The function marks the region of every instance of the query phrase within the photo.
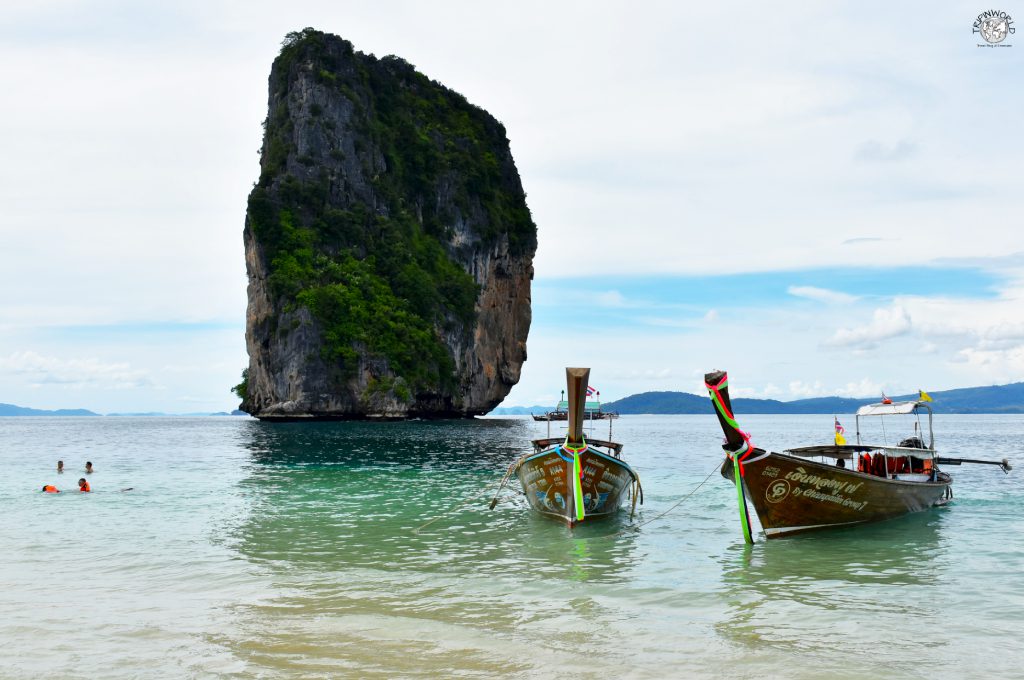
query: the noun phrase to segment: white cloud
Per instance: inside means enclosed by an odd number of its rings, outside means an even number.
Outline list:
[[[618,371],[614,370],[609,373],[609,377],[614,380],[624,380],[644,382],[656,382],[668,380],[674,378],[674,370],[668,367],[654,369],[639,369],[627,371]]]
[[[730,386],[730,394],[734,397],[765,399],[776,399],[780,397],[787,396],[784,391],[771,383],[769,383],[760,388],[752,387],[736,387]]]
[[[851,304],[859,300],[859,297],[837,291],[810,286],[790,286],[786,291],[791,295],[804,298],[835,305],[847,304]]]
[[[628,306],[627,300],[619,291],[613,290],[598,293],[595,297],[595,301],[599,306],[606,307],[619,308]]]
[[[907,140],[901,140],[892,144],[885,144],[875,140],[869,140],[860,145],[855,155],[857,160],[868,162],[892,162],[905,160],[915,155],[918,150],[918,145]]]
[[[838,396],[854,398],[867,398],[880,396],[885,388],[883,383],[877,382],[868,378],[864,378],[857,382],[849,382],[844,386],[833,391],[833,393]]]
[[[1005,349],[993,349],[965,348],[958,353],[957,359],[971,367],[983,369],[986,375],[993,375],[997,382],[1007,382],[1016,377],[1024,376],[1024,345],[1019,345],[1014,347]]]
[[[16,352],[0,360],[0,373],[23,378],[30,386],[58,385],[70,388],[129,389],[152,386],[152,382],[146,370],[132,369],[129,363],[105,363],[95,358],[80,358],[66,359],[44,356],[32,351]]]
[[[790,382],[788,386],[789,394],[792,398],[797,399],[824,396],[826,393],[824,386],[819,380],[812,383],[807,383],[799,380]]]
[[[912,323],[910,315],[904,307],[897,305],[887,308],[879,308],[874,311],[872,321],[867,325],[850,328],[842,328],[836,331],[834,335],[824,343],[828,346],[841,347],[870,348],[880,341],[904,335],[911,331]]]
[[[166,363],[238,367],[182,377],[176,394],[208,394],[218,411],[245,360],[241,330],[217,341],[166,346],[127,335],[85,350],[75,338],[34,343],[44,329],[75,325],[245,318],[245,282],[241,235],[246,196],[256,176],[270,65],[285,32],[308,25],[341,34],[364,52],[399,54],[503,120],[538,229],[537,283],[574,275],[567,254],[604,276],[669,272],[720,274],[846,266],[909,266],[939,258],[988,268],[1000,252],[1020,268],[1022,251],[1012,220],[1019,210],[1021,135],[1001,137],[999,154],[977,141],[977,130],[1012,130],[1018,123],[1023,93],[1003,86],[1003,71],[950,36],[950,14],[894,5],[882,22],[873,8],[861,5],[548,3],[532,0],[501,6],[454,0],[444,3],[266,3],[246,14],[223,0],[165,3],[16,2],[0,22],[0,84],[10,100],[35,103],[8,110],[0,138],[6,161],[0,171],[5,217],[0,229],[0,357],[28,346],[49,357],[93,356],[91,370],[111,383],[130,383],[142,373],[173,385]],[[802,315],[766,307],[738,322],[726,302],[699,319],[703,309],[642,331],[615,328],[570,348],[557,328],[534,324],[524,377],[528,394],[548,393],[558,368],[585,358],[597,367],[671,366],[675,376],[722,363],[736,368],[761,393],[798,375],[833,386],[850,373],[944,370],[949,383],[976,384],[976,363],[992,377],[1024,378],[1014,359],[1024,307],[1019,285],[1016,300],[978,301],[903,299],[859,328],[837,320],[827,307]],[[865,348],[904,334],[935,348],[935,354],[884,360]],[[583,289],[580,303],[632,307],[617,290],[596,294]],[[838,305],[857,304],[836,291],[803,289],[804,297]],[[823,344],[848,348],[850,366],[819,350]],[[729,50],[707,26],[730,25]],[[985,229],[972,228],[983,215],[995,216]],[[73,379],[76,372],[53,368],[52,376]],[[149,403],[146,410],[172,410],[167,403]]]

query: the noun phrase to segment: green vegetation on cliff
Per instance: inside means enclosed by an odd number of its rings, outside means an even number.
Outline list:
[[[284,310],[306,307],[324,331],[321,354],[346,377],[354,371],[361,353],[386,359],[392,371],[414,391],[451,390],[454,362],[441,336],[472,333],[478,287],[473,278],[454,258],[456,248],[491,248],[506,236],[511,252],[533,252],[537,234],[512,162],[495,155],[508,152],[504,128],[489,115],[396,57],[375,58],[355,52],[348,41],[310,29],[288,35],[271,72],[271,107],[265,126],[262,173],[248,201],[248,223],[264,252],[272,295],[285,302]],[[328,140],[320,147],[299,151],[296,141],[300,136]],[[324,107],[341,100],[351,114],[341,121]],[[472,224],[472,238],[450,246],[457,228]],[[365,177],[367,186],[351,187],[352,177]],[[305,88],[302,100],[292,93],[300,80]]]

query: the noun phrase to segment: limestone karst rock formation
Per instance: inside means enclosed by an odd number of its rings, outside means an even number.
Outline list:
[[[462,417],[485,413],[499,403],[519,379],[531,318],[530,291],[537,234],[503,126],[489,114],[396,57],[377,58],[355,51],[347,40],[310,29],[289,35],[271,70],[260,176],[249,197],[244,233],[248,278],[247,347],[250,358],[242,408],[263,419],[342,418]]]

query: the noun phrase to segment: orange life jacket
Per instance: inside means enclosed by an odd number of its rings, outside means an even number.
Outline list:
[[[59,491],[55,486],[51,485],[45,485],[43,488],[43,492],[48,493],[59,493]]]
[[[898,456],[896,457],[887,457],[886,461],[887,471],[890,473],[900,473],[906,471],[908,462],[906,456]]]
[[[91,489],[88,483],[89,482],[85,482],[83,486],[80,486],[80,491],[83,492],[91,492]]]

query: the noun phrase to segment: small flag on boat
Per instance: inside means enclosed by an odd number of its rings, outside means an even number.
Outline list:
[[[922,390],[919,390],[919,401],[924,402],[930,402],[934,400],[927,393]]]
[[[590,397],[600,393],[593,387],[588,385],[587,390],[587,396]]]
[[[883,391],[882,393],[882,399],[881,403],[884,404],[892,404],[892,400],[885,395]]]
[[[835,444],[838,446],[842,446],[846,445],[846,441],[844,435],[845,429],[834,415],[835,423]]]

